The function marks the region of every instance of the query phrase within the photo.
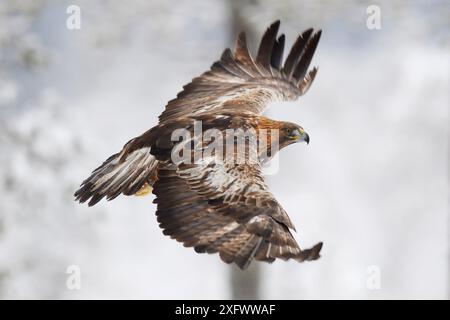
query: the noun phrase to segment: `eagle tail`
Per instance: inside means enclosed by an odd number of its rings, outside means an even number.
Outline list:
[[[157,161],[154,156],[150,154],[150,147],[144,147],[129,151],[129,145],[134,139],[133,138],[124,148],[121,152],[113,155],[106,160],[103,164],[93,171],[89,177],[83,182],[78,190],[74,194],[76,201],[83,203],[89,200],[88,205],[93,206],[106,196],[106,200],[112,200],[121,194],[128,195],[145,195],[149,193],[156,179],[157,167]]]

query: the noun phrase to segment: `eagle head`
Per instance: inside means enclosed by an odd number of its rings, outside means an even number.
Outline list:
[[[294,123],[288,122],[282,122],[280,129],[279,135],[280,147],[282,148],[293,143],[300,142],[305,142],[309,145],[310,140],[309,136],[302,127]]]

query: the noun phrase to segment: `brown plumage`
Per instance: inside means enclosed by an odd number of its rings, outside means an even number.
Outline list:
[[[153,186],[157,208],[157,219],[164,233],[198,252],[218,253],[223,261],[236,264],[244,270],[253,259],[270,262],[276,259],[314,260],[318,258],[322,243],[318,243],[311,249],[301,250],[292,235],[290,229],[296,230],[288,215],[270,192],[261,171],[261,165],[275,154],[274,142],[278,142],[281,149],[292,143],[302,141],[309,142],[309,137],[301,127],[293,123],[271,120],[261,115],[269,102],[277,100],[295,100],[309,89],[317,73],[317,68],[308,70],[321,33],[308,29],[299,36],[283,64],[284,35],[277,37],[279,26],[279,20],[268,28],[263,37],[255,59],[249,53],[244,32],[237,37],[235,52],[226,49],[219,60],[212,65],[211,69],[187,84],[174,100],[170,100],[159,119],[159,124],[126,144],[121,152],[110,157],[86,179],[75,194],[76,200],[93,205],[105,197],[110,200],[121,194],[128,195],[145,193],[149,186]],[[216,148],[210,153],[213,140],[204,139],[202,133],[213,129],[220,141],[232,141],[231,154]],[[187,139],[173,141],[173,132],[183,128],[189,135]],[[250,135],[241,140],[233,135],[239,130],[256,133],[254,141]],[[236,161],[240,151],[245,150],[245,162]],[[181,150],[184,156],[182,160],[175,161],[174,155]],[[202,132],[198,133],[195,128],[195,122],[201,122]],[[195,161],[196,151],[202,155],[201,161]],[[278,133],[277,140],[271,136],[272,131]],[[260,156],[266,152],[269,156],[263,160]],[[269,136],[258,135],[266,130]]]

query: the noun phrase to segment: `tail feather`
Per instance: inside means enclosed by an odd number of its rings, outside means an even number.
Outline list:
[[[83,203],[89,200],[88,205],[93,206],[106,196],[106,200],[112,200],[121,194],[128,195],[132,195],[138,193],[146,183],[151,187],[156,179],[157,161],[154,156],[150,154],[150,147],[143,148],[134,150],[124,156],[123,152],[114,155],[108,158],[103,164],[93,171],[91,175],[84,181],[74,195],[76,200]]]

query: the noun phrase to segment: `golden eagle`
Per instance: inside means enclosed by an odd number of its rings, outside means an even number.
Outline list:
[[[294,100],[307,92],[317,74],[317,68],[308,69],[322,32],[308,29],[299,35],[282,65],[285,35],[277,36],[280,22],[276,21],[264,33],[256,57],[251,56],[247,47],[245,33],[239,33],[234,52],[227,48],[219,60],[212,65],[211,69],[187,84],[174,100],[169,101],[159,120],[158,125],[128,142],[119,153],[111,156],[86,179],[75,194],[76,200],[94,205],[103,198],[111,200],[120,195],[143,195],[153,190],[157,207],[157,219],[164,233],[200,253],[218,253],[225,263],[234,263],[244,270],[253,259],[272,262],[277,258],[285,260],[293,258],[299,262],[318,259],[322,243],[318,243],[310,249],[301,249],[290,232],[295,229],[288,215],[269,190],[262,173],[262,160],[237,162],[234,157],[223,156],[222,152],[213,152],[199,161],[192,161],[193,149],[204,152],[211,143],[198,139],[193,122],[201,122],[202,130],[214,129],[227,140],[230,131],[251,129],[258,134],[264,130],[278,133],[277,141],[280,149],[294,142],[309,142],[309,136],[301,126],[288,122],[271,120],[261,115],[269,102]],[[232,156],[236,155],[238,144],[246,143],[245,152],[256,151],[259,157],[264,149],[269,159],[278,151],[271,147],[274,141],[257,135],[256,143],[247,143],[249,139],[240,140],[232,138],[233,149]],[[191,155],[177,162],[172,159],[176,147]],[[183,129],[191,135],[186,139],[173,140],[173,131]],[[260,148],[267,142],[268,147]]]

